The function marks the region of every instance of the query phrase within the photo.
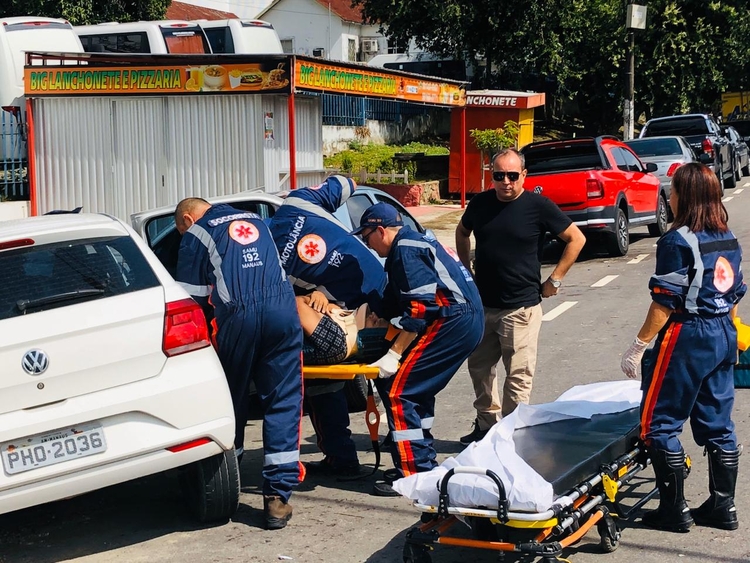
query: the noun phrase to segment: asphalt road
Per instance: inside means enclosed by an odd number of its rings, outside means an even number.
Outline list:
[[[0,563],[93,562],[177,562],[181,563],[294,561],[310,563],[392,563],[401,561],[404,535],[420,518],[406,499],[370,497],[371,480],[338,483],[335,479],[308,479],[293,496],[294,518],[285,530],[269,532],[262,529],[262,498],[260,494],[260,422],[251,420],[247,433],[246,456],[242,468],[243,492],[239,511],[230,523],[209,527],[196,526],[184,511],[175,474],[153,476],[83,496],[0,516]],[[566,277],[561,295],[544,302],[547,319],[543,325],[532,403],[551,401],[576,384],[623,378],[619,368],[620,356],[639,328],[649,304],[647,281],[653,271],[655,241],[641,229],[635,230],[629,256],[612,260],[590,247]],[[593,531],[563,555],[574,563],[673,562],[737,563],[750,561],[750,498],[747,460],[742,460],[736,501],[741,522],[739,530],[733,533],[695,527],[687,534],[670,534],[641,528],[638,523],[626,523],[619,550],[603,556],[598,550],[599,536]],[[472,407],[473,394],[465,365],[438,398],[434,434],[441,459],[460,452],[459,437],[469,431],[474,415]],[[737,189],[727,191],[726,204],[731,216],[730,225],[746,249],[750,249],[750,182],[744,180]],[[690,506],[697,506],[707,494],[707,462],[686,429],[683,441],[695,464],[685,489]],[[434,563],[495,562],[497,555],[477,549],[437,546],[431,557]],[[734,417],[740,440],[750,444],[750,390],[738,390]],[[374,463],[362,415],[354,415],[352,426],[361,452],[360,460],[368,465]],[[303,460],[319,459],[308,419],[304,422]],[[452,226],[443,217],[433,225],[442,241],[452,245]],[[740,314],[750,322],[750,298],[740,305]],[[543,271],[548,272],[555,255],[552,248]],[[466,529],[458,533],[470,538]]]

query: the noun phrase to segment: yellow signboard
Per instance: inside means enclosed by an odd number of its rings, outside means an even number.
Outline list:
[[[397,74],[374,71],[297,58],[295,64],[295,87],[302,89],[316,90],[334,93],[346,93],[358,95],[364,95],[455,106],[462,106],[465,102],[465,91],[457,84],[449,83]]]
[[[108,95],[125,94],[192,94],[201,92],[270,93],[285,93],[290,91],[289,63],[274,63],[274,67],[263,63],[241,64],[221,64],[180,66],[128,66],[26,67],[25,72],[25,91],[27,95],[81,95],[104,94]]]

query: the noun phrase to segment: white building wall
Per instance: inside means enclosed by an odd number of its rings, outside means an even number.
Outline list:
[[[55,209],[71,209],[82,206],[85,211],[109,213],[127,221],[134,212],[176,203],[186,196],[209,197],[234,193],[264,186],[264,171],[263,116],[259,96],[228,96],[48,98],[34,100],[38,212],[43,213]],[[314,138],[308,145],[313,151],[316,143]]]
[[[323,164],[322,103],[319,97],[296,96],[295,101],[296,158],[297,180],[296,188],[319,184],[325,177]],[[268,193],[291,190],[290,184],[288,98],[280,96],[263,96],[262,105],[264,114],[273,113],[273,139],[264,139],[265,159],[265,188]]]
[[[324,48],[328,58],[341,61],[340,38],[342,31],[341,20],[336,14],[332,13],[316,2],[308,0],[282,0],[261,17],[272,24],[281,40],[294,39],[295,54],[312,56],[314,48]]]

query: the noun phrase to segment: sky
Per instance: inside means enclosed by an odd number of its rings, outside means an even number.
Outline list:
[[[270,4],[272,0],[180,0],[180,1],[198,6],[234,13],[241,18],[254,18],[263,9]]]

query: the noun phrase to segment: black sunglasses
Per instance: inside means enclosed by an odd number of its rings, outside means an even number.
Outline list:
[[[507,178],[508,176],[509,181],[513,182],[517,181],[520,177],[521,172],[513,172],[493,171],[492,176],[493,180],[497,182],[503,182],[507,174]]]
[[[369,246],[369,238],[377,231],[377,227],[365,235],[360,235],[363,242],[368,246]]]

